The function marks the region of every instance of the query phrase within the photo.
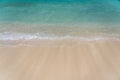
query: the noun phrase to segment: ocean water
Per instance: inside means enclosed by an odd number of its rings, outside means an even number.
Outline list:
[[[57,40],[72,38],[83,40],[87,40],[89,41],[93,40],[114,39],[119,40],[120,36],[120,0],[0,0],[0,39],[1,41],[12,40],[10,41],[19,40],[23,40],[42,39],[59,39]]]

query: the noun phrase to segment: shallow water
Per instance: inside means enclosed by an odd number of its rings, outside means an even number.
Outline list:
[[[90,40],[96,40],[100,39],[113,38],[118,40],[120,36],[120,1],[118,0],[102,0],[98,1],[94,0],[88,1],[90,0],[50,0],[52,1],[46,0],[26,0],[28,1],[20,0],[1,0],[0,3],[0,40],[22,40],[41,39],[58,39],[75,38],[84,39],[88,40],[90,37]]]
[[[89,22],[96,23],[108,23],[110,22],[115,23],[119,23],[120,19],[120,2],[118,0],[110,1],[103,1],[105,0],[97,1],[94,0],[90,1],[86,1],[88,0],[82,1],[83,0],[79,1],[75,0],[75,1],[62,1],[60,2],[59,0],[57,1],[52,0],[54,1],[48,1],[46,2],[42,1],[32,2],[34,3],[28,2],[12,2],[1,3],[0,8],[0,16],[1,14],[0,21],[3,22],[18,22],[39,23],[67,23],[67,24],[71,23],[75,24],[80,23],[85,23]]]

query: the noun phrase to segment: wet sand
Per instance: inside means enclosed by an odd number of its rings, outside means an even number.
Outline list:
[[[97,41],[89,42],[78,44],[60,44],[48,45],[42,46],[44,45],[38,46],[27,46],[23,45],[13,46],[1,46],[0,49],[0,80],[120,80],[120,42],[118,41],[113,41],[107,40],[105,41]]]

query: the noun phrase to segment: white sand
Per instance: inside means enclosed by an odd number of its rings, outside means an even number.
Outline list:
[[[114,41],[93,41],[95,42],[90,42],[83,44],[79,44],[63,45],[65,44],[60,45],[54,44],[55,45],[36,46],[20,46],[12,47],[8,46],[0,47],[0,80],[120,80],[120,42]]]

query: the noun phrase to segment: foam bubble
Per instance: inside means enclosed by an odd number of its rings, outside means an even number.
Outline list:
[[[8,32],[2,32],[4,33],[0,33],[0,40],[3,41],[7,41],[5,40],[9,41],[8,40],[12,41],[17,40],[23,40],[27,41],[32,40],[58,40],[73,39],[85,41],[89,41],[102,40],[114,39],[115,40],[120,40],[119,37],[115,37],[112,35],[111,37],[110,34],[108,38],[108,36],[99,36],[101,35],[95,36],[86,36],[88,37],[82,36],[73,36],[69,35],[59,36],[52,34],[38,33],[30,34],[22,33]]]

